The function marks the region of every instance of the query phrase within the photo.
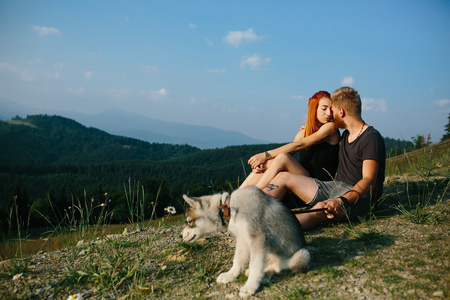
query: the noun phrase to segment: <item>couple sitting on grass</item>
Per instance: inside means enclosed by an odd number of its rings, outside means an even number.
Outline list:
[[[361,117],[361,100],[357,91],[348,87],[342,87],[330,94],[324,91],[318,92],[309,99],[307,121],[297,134],[293,142],[251,157],[248,162],[252,168],[252,172],[240,187],[255,185],[268,194],[278,199],[282,200],[288,190],[294,193],[300,200],[313,209],[326,209],[321,211],[299,214],[295,215],[301,224],[303,230],[308,230],[330,220],[340,221],[347,218],[351,220],[366,215],[382,194],[385,170],[385,151],[384,140],[378,131],[364,122]],[[295,160],[292,156],[299,151],[300,157],[299,161]],[[345,128],[341,138],[338,128]]]

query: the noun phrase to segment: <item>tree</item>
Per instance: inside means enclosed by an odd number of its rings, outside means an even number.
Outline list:
[[[413,142],[415,150],[416,149],[421,149],[428,146],[432,144],[431,137],[431,133],[429,133],[426,138],[424,135],[418,135],[415,137],[411,137],[411,138]]]
[[[445,125],[446,132],[443,136],[441,140],[442,141],[450,138],[450,114],[449,112],[448,118],[448,122],[446,126]]]

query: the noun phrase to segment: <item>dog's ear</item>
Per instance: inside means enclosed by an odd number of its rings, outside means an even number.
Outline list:
[[[224,192],[221,197],[221,202],[222,204],[226,202],[226,201],[229,197],[229,193],[225,192]]]
[[[183,197],[183,199],[187,202],[189,206],[195,209],[197,209],[201,207],[201,202],[196,199],[191,198],[184,194]]]

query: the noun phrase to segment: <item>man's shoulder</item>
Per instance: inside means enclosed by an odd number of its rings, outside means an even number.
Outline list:
[[[383,142],[384,144],[384,140],[380,132],[372,126],[369,126],[368,130],[367,128],[367,135],[365,136],[370,136],[371,138],[375,138]]]

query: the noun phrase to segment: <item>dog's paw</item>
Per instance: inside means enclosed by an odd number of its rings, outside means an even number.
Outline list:
[[[229,272],[224,272],[226,273],[222,273],[217,277],[216,281],[219,283],[223,283],[225,284],[231,282],[236,279],[237,276],[235,276]]]
[[[249,277],[250,271],[250,270],[248,267],[245,271],[245,276],[248,277]]]
[[[239,297],[244,298],[254,295],[259,286],[254,284],[250,284],[246,283],[240,290],[239,295]]]

